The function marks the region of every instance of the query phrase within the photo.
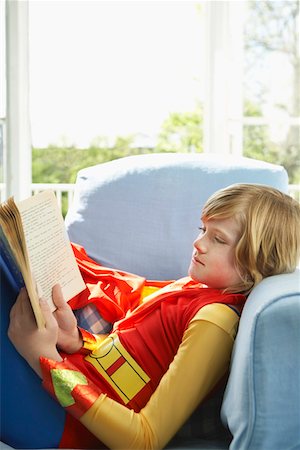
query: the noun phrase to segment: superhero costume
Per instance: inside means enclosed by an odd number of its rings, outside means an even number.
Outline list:
[[[123,272],[101,267],[87,257],[83,249],[74,246],[74,252],[87,287],[85,291],[70,301],[72,308],[81,307],[90,302],[94,303],[103,317],[107,320],[115,323],[113,331],[109,336],[96,337],[82,330],[84,345],[81,351],[73,355],[62,354],[64,362],[57,362],[42,358],[43,384],[59,402],[101,441],[111,448],[162,448],[224,374],[228,367],[232,345],[239,317],[227,305],[243,306],[245,298],[239,294],[223,294],[218,290],[205,287],[188,277],[174,282],[148,282],[144,278]],[[75,435],[76,423],[69,419],[60,447],[94,448],[102,445],[88,434]],[[144,303],[139,305],[143,290],[149,286],[164,287],[149,295]]]

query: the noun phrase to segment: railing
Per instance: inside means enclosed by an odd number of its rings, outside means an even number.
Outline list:
[[[73,198],[75,184],[65,184],[47,183],[41,184],[43,183],[33,183],[31,186],[32,195],[37,193],[48,189],[52,189],[55,193],[57,198],[60,209],[62,210],[63,204],[62,200],[64,196],[65,199],[64,208],[66,212],[71,203]],[[300,202],[300,185],[289,185],[289,195],[294,198]],[[0,182],[0,201],[4,201],[4,184]]]
[[[42,183],[32,183],[31,188],[31,192],[33,195],[45,190],[49,189],[53,190],[57,198],[58,204],[62,211],[66,212],[71,204],[73,198],[74,190],[74,184],[70,184]],[[5,187],[4,183],[0,183],[0,202],[5,201]],[[63,200],[64,197],[64,202]]]
[[[73,199],[74,189],[75,185],[73,184],[65,184],[43,183],[45,184],[39,183],[32,183],[31,188],[32,194],[36,194],[42,191],[50,189],[54,191],[60,208],[62,210],[63,203],[62,202],[63,194],[65,194],[66,200],[66,206],[65,204],[66,211],[70,205]]]

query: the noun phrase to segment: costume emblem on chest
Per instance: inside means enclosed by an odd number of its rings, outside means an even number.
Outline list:
[[[87,356],[84,358],[93,365],[96,369],[111,386],[114,390],[121,398],[125,404],[126,404],[141,391],[150,380],[149,376],[144,371],[127,351],[121,343],[117,334],[113,333],[103,341],[99,347]]]

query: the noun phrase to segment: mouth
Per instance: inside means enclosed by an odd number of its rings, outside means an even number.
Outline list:
[[[192,258],[192,260],[195,264],[199,264],[205,267],[205,264],[195,257],[195,254]]]

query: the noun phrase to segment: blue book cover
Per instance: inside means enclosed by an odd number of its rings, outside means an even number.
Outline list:
[[[0,227],[0,265],[1,269],[5,274],[10,283],[17,292],[24,286],[24,281],[21,273],[17,263],[10,248],[9,244],[6,238],[1,226]]]

